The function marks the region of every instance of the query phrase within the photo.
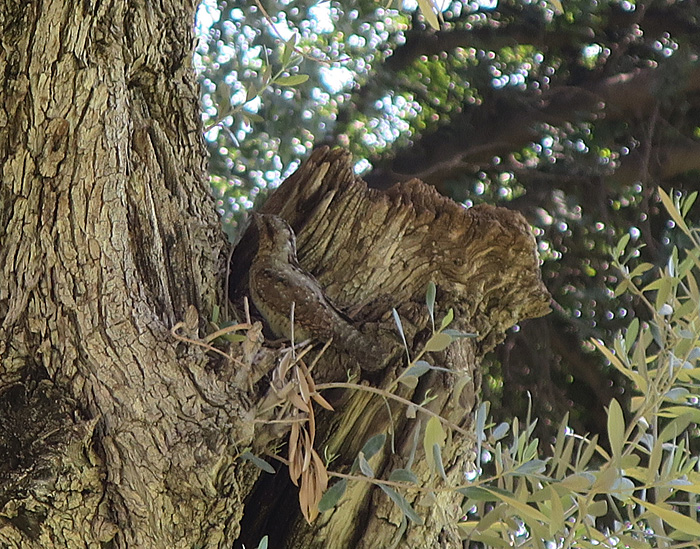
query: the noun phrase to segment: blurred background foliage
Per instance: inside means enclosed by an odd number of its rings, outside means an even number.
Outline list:
[[[545,442],[567,410],[572,413],[570,425],[578,431],[603,432],[605,425],[604,407],[613,396],[624,401],[627,396],[611,386],[613,373],[587,341],[593,336],[609,342],[613,334],[643,310],[631,295],[614,296],[619,276],[610,266],[610,251],[625,233],[641,248],[641,260],[664,266],[676,233],[658,201],[657,185],[683,193],[698,187],[700,164],[700,6],[693,0],[645,1],[565,0],[562,6],[535,0],[438,1],[442,21],[439,31],[430,27],[413,0],[397,3],[362,0],[325,1],[307,0],[204,0],[197,15],[200,40],[194,60],[201,78],[203,118],[210,155],[211,182],[227,234],[234,240],[245,213],[293,172],[314,147],[323,144],[344,146],[354,154],[357,172],[375,189],[418,177],[467,207],[484,201],[518,210],[529,220],[537,237],[544,279],[554,299],[552,315],[517,325],[484,364],[485,394],[496,420],[524,414],[530,392]],[[698,205],[687,219],[698,220]]]

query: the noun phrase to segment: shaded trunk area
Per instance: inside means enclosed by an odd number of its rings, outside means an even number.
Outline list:
[[[50,3],[3,2],[0,6],[0,71],[4,76],[0,95],[0,385],[0,547],[191,547],[197,543],[236,538],[238,494],[222,486],[214,472],[227,470],[233,460],[229,446],[237,413],[235,389],[209,370],[207,356],[177,345],[169,331],[191,305],[206,317],[221,298],[220,275],[224,240],[209,196],[192,58],[194,3],[174,1],[157,3],[59,1]]]

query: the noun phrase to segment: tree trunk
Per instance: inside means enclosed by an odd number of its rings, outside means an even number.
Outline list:
[[[58,1],[54,2],[3,2],[0,6],[0,72],[5,77],[0,93],[0,161],[3,177],[0,193],[0,486],[0,547],[80,547],[108,543],[121,547],[189,547],[235,539],[240,497],[234,485],[224,483],[232,461],[230,447],[239,418],[234,394],[223,377],[208,370],[204,353],[177,347],[169,332],[191,304],[205,316],[221,298],[222,236],[207,187],[194,72],[191,67],[195,2]]]
[[[269,533],[280,547],[387,547],[396,538],[406,547],[458,546],[459,501],[452,492],[405,492],[424,524],[409,524],[382,491],[363,481],[353,481],[338,506],[306,526],[285,472],[260,477],[256,466],[237,459],[248,447],[256,454],[273,453],[285,442],[289,415],[268,413],[266,405],[279,399],[270,387],[286,378],[274,378],[290,355],[287,347],[260,347],[259,324],[238,326],[247,336],[242,343],[212,345],[205,337],[217,306],[223,310],[224,242],[207,189],[194,74],[190,66],[194,4],[168,0],[156,4],[119,1],[73,3],[60,0],[54,3],[6,2],[0,6],[0,68],[5,79],[0,94],[0,159],[3,175],[0,197],[0,541],[2,547],[231,547],[241,531],[248,548]],[[332,344],[309,375],[317,384],[345,381],[348,371],[368,388],[325,392],[336,411],[316,415],[314,449],[338,454],[330,469],[357,475],[351,464],[370,436],[393,428],[394,452],[388,441],[370,462],[379,479],[398,467],[411,468],[421,483],[436,485],[436,474],[419,442],[430,417],[421,409],[413,420],[395,398],[382,399],[368,389],[384,390],[444,417],[451,435],[441,451],[448,483],[461,483],[474,447],[472,420],[479,380],[478,359],[502,338],[504,330],[520,319],[547,312],[530,229],[517,214],[488,206],[465,211],[416,181],[380,193],[368,190],[353,175],[349,158],[343,152],[320,150],[271,198],[264,210],[287,219],[298,235],[300,264],[367,338],[377,338],[389,351],[380,371],[362,371]],[[437,323],[452,306],[457,329],[478,333],[428,357],[432,364],[449,370],[430,370],[412,383],[393,385],[407,365],[390,309],[397,308],[412,358],[433,334],[423,297],[429,280],[437,284]],[[232,298],[246,294],[248,266],[257,249],[251,233],[240,248],[231,269]]]

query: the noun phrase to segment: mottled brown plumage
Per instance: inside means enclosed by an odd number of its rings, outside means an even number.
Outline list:
[[[295,235],[288,223],[278,216],[267,214],[252,214],[259,233],[259,246],[249,271],[249,288],[252,301],[276,336],[291,338],[291,309],[294,302],[294,339],[298,342],[307,339],[315,339],[325,342],[333,337],[333,346],[353,356],[365,370],[379,369],[383,362],[380,349],[367,337],[352,325],[351,321],[330,302],[316,279],[301,268],[297,260]]]

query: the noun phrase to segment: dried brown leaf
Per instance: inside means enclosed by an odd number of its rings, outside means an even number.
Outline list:
[[[309,411],[308,417],[307,430],[309,434],[309,445],[312,449],[315,439],[315,415],[313,412],[313,407],[309,402],[309,407],[310,413]]]
[[[309,524],[315,519],[318,513],[318,509],[314,514],[312,491],[310,484],[310,479],[308,474],[302,475],[302,480],[299,491],[299,501],[301,510],[304,517]]]
[[[311,442],[309,434],[306,429],[303,429],[303,464],[302,471],[307,471],[309,467],[311,460],[311,452],[313,452],[313,448]]]
[[[310,413],[311,408],[311,404],[303,400],[299,393],[291,393],[288,398],[289,402],[301,411],[305,413]]]
[[[313,455],[313,460],[314,466],[317,472],[318,482],[320,489],[319,500],[327,488],[329,480],[328,473],[325,465],[323,461],[316,451],[312,449]]]
[[[289,466],[289,470],[290,478],[295,485],[299,487],[299,478],[303,475],[302,448],[298,447],[294,453],[294,461],[290,460]]]
[[[298,366],[301,371],[302,372],[308,386],[310,393],[314,393],[316,390],[314,381],[309,370],[304,362],[302,360],[298,361]]]
[[[326,468],[319,455],[313,449],[311,450],[312,460],[309,469],[304,471],[302,475],[299,495],[299,499],[302,512],[307,522],[311,523],[319,515],[318,505],[328,485],[328,476]]]
[[[314,401],[315,401],[321,406],[326,409],[330,411],[334,411],[333,407],[328,403],[326,399],[322,397],[319,393],[313,393],[311,396]]]
[[[310,393],[311,393],[306,377],[298,366],[295,370],[296,375],[299,386],[300,395],[304,402],[308,403],[310,399]]]
[[[298,474],[293,473],[293,465],[296,461],[296,458],[299,452],[299,437],[301,428],[299,423],[293,423],[291,427],[290,433],[289,444],[289,453],[288,457],[289,463],[290,476],[296,485],[295,479],[298,478]]]
[[[282,357],[278,366],[273,374],[273,381],[278,383],[283,384],[288,372],[294,364],[293,356],[290,349],[290,352],[285,353]]]

